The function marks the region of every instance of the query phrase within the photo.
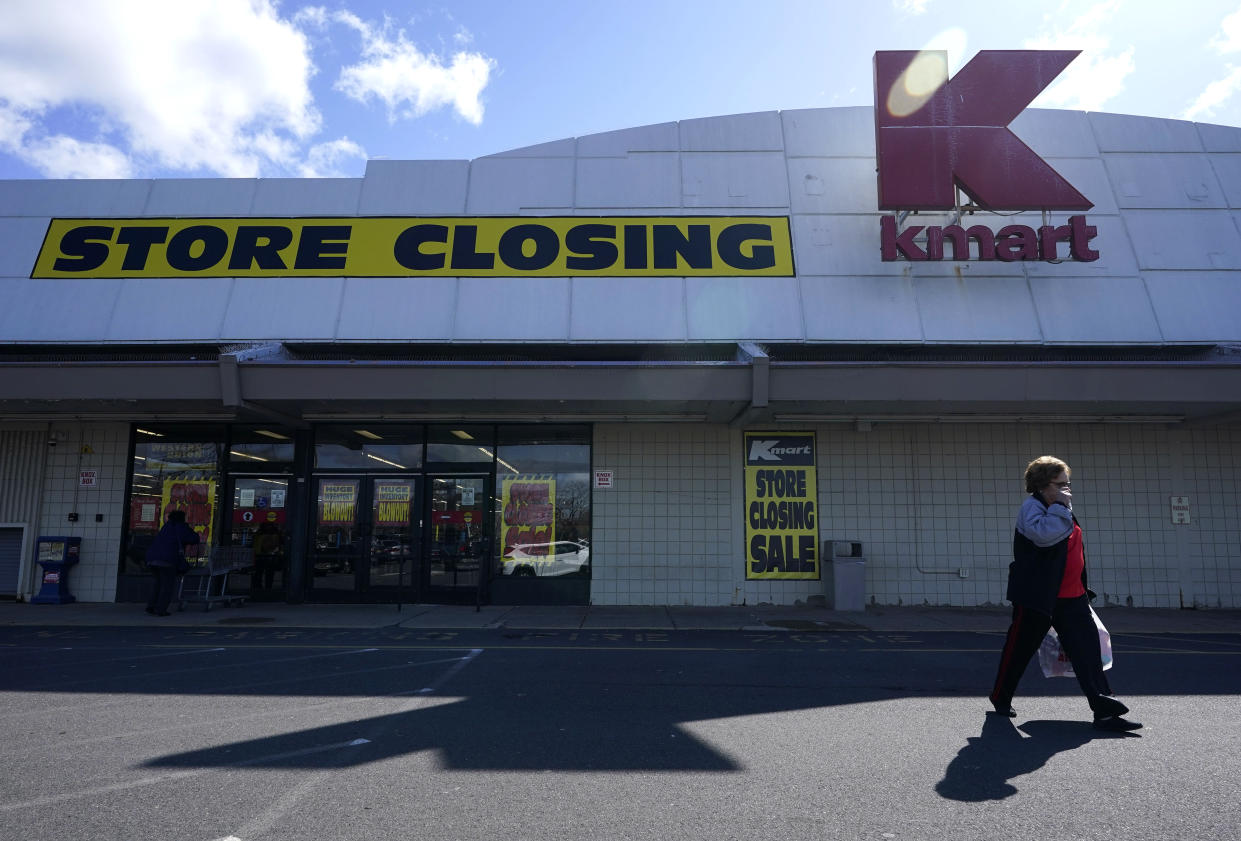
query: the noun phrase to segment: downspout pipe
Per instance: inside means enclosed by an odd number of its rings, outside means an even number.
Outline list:
[[[240,375],[240,363],[255,359],[285,356],[283,346],[280,342],[246,347],[222,352],[218,361],[220,374],[221,398],[224,406],[237,412],[243,411],[260,416],[292,428],[305,428],[308,424],[302,419],[246,400],[242,394]]]
[[[750,365],[752,376],[751,398],[748,405],[729,422],[729,427],[742,428],[769,417],[768,411],[770,388],[770,357],[761,346],[753,342],[740,342],[737,346],[737,359]]]

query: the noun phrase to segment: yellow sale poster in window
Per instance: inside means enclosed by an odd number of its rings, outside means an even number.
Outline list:
[[[351,526],[355,524],[357,516],[357,505],[359,493],[359,482],[355,480],[327,480],[320,482],[319,517],[319,525],[330,525]]]
[[[555,515],[556,481],[553,474],[528,474],[502,478],[502,555],[506,558],[511,557],[514,546],[522,546],[525,553],[534,556],[547,553],[555,539]]]
[[[816,461],[815,436],[813,432],[782,432],[748,432],[744,434],[746,506],[746,578],[750,580],[820,580],[821,572],[818,548]]]
[[[211,546],[213,514],[213,506],[215,498],[215,482],[210,480],[192,480],[168,479],[163,483],[162,500],[163,522],[167,522],[167,513],[173,510],[185,510],[187,524],[199,534],[201,546]]]

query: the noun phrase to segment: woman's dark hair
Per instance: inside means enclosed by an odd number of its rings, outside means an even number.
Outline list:
[[[1062,460],[1053,456],[1042,456],[1029,463],[1025,472],[1025,483],[1027,493],[1036,493],[1046,487],[1057,477],[1062,473],[1071,474],[1071,468]]]
[[[186,512],[181,509],[175,509],[167,512],[165,520],[166,523],[178,522],[182,523],[186,522]]]

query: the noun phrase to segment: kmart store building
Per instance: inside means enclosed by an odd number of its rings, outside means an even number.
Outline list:
[[[1010,128],[1094,206],[1084,211],[987,213],[965,192],[961,210],[879,208],[900,174],[878,181],[875,110],[845,107],[694,119],[569,139],[468,161],[371,161],[362,179],[6,181],[0,193],[0,594],[28,599],[43,586],[39,536],[80,537],[80,560],[68,579],[79,601],[129,601],[144,598],[143,550],[168,509],[182,508],[209,545],[250,551],[249,566],[229,578],[232,592],[273,600],[718,605],[831,598],[831,541],[861,543],[868,604],[1000,604],[1026,461],[1049,452],[1072,464],[1076,511],[1086,531],[1092,586],[1109,605],[1239,607],[1241,590],[1241,129],[1107,114],[1026,110]]]

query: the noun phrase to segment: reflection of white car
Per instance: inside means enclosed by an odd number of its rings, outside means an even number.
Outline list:
[[[513,546],[511,550],[502,560],[502,571],[504,575],[525,576],[557,576],[589,571],[589,546],[575,541],[557,541],[552,543],[520,544]]]

